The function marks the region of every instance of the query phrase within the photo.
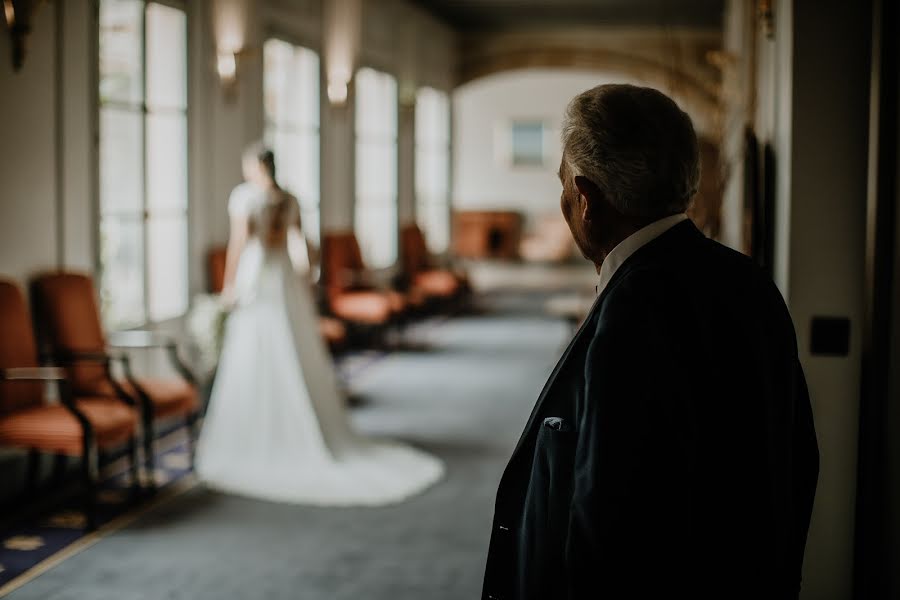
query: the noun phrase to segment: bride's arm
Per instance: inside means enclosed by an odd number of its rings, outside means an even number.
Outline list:
[[[299,218],[296,222],[289,226],[287,233],[287,247],[291,262],[295,271],[304,275],[309,273],[311,267],[308,254],[308,249],[305,237],[302,233]]]
[[[234,291],[233,289],[239,258],[246,243],[249,232],[249,225],[247,217],[243,215],[236,215],[231,217],[230,234],[227,248],[223,290],[222,295],[227,301],[232,298]]]

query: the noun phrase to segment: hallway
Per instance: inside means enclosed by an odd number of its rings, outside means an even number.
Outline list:
[[[186,598],[197,600],[236,598],[326,600],[419,598],[455,600],[478,597],[497,482],[539,391],[569,335],[568,326],[538,313],[535,300],[492,298],[489,309],[477,315],[424,324],[411,333],[416,342],[427,344],[428,352],[392,353],[358,370],[351,380],[352,392],[362,400],[352,414],[359,431],[403,439],[440,456],[448,465],[448,477],[432,490],[401,505],[374,509],[325,509],[270,504],[210,493],[198,486],[54,568],[9,596],[11,600],[125,599]]]

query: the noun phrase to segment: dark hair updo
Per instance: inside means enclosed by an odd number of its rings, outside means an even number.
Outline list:
[[[253,159],[258,161],[263,167],[271,179],[275,182],[276,171],[274,153],[266,146],[261,142],[255,142],[246,148],[243,154],[243,159]]]

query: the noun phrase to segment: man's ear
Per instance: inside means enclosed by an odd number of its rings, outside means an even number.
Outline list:
[[[574,178],[575,186],[584,202],[582,209],[582,217],[584,221],[588,222],[592,220],[593,213],[595,209],[594,203],[600,200],[600,190],[595,184],[584,176],[579,175]]]

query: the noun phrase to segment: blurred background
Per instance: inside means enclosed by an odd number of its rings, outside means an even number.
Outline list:
[[[703,178],[690,216],[705,234],[750,256],[775,279],[793,314],[819,432],[822,466],[804,573],[805,600],[900,598],[900,424],[896,258],[898,137],[898,8],[892,0],[51,0],[3,0],[4,24],[0,32],[0,276],[27,292],[36,275],[60,271],[86,274],[94,285],[100,322],[107,335],[138,329],[179,335],[181,357],[197,370],[198,342],[187,321],[202,299],[219,291],[228,231],[227,198],[241,180],[240,155],[248,144],[263,139],[275,152],[279,182],[298,197],[327,337],[352,395],[361,397],[354,416],[359,428],[409,438],[447,459],[451,473],[442,488],[388,514],[260,507],[213,496],[190,483],[189,464],[159,475],[179,487],[177,498],[114,508],[108,520],[125,517],[100,543],[49,571],[47,562],[85,538],[77,517],[64,535],[45,523],[78,491],[73,462],[44,451],[34,461],[0,429],[0,544],[0,588],[21,599],[81,590],[79,597],[124,597],[212,597],[223,580],[234,597],[281,597],[339,598],[472,597],[479,593],[496,482],[547,374],[593,300],[596,272],[575,249],[558,209],[561,121],[569,99],[594,85],[619,81],[654,87],[673,97],[693,119],[701,144]],[[365,271],[373,288],[407,294],[416,308],[403,318],[400,346],[387,342],[394,324],[345,308],[340,270]],[[163,352],[135,355],[136,369],[171,375]],[[452,273],[454,284],[438,284],[424,272]],[[116,452],[100,463],[114,479]],[[466,526],[447,524],[461,505]],[[420,390],[427,384],[442,388],[439,400]],[[41,314],[35,307],[34,320],[42,347]],[[295,556],[308,561],[302,570],[286,559]],[[222,563],[246,572],[223,574]],[[377,527],[391,522],[394,538]],[[134,563],[108,563],[127,554]]]

